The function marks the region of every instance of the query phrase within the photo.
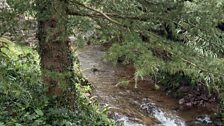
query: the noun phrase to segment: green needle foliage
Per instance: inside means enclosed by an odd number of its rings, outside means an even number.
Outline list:
[[[69,34],[75,36],[77,46],[83,45],[89,42],[100,44],[112,44],[107,53],[106,59],[116,63],[120,57],[124,58],[124,63],[133,63],[136,69],[135,78],[151,75],[158,77],[164,72],[170,74],[183,73],[191,78],[192,84],[202,83],[211,91],[218,92],[221,102],[222,108],[224,105],[224,91],[223,80],[224,62],[223,58],[224,54],[224,34],[223,30],[224,16],[224,0],[64,0],[67,2],[66,13],[68,17],[67,22]],[[8,32],[15,33],[17,26],[19,15],[25,15],[31,17],[35,20],[37,16],[35,11],[39,9],[35,4],[35,0],[28,1],[26,0],[6,0],[11,8],[0,10],[0,35],[4,35]],[[47,5],[49,0],[41,0],[42,3]],[[171,87],[180,85],[173,83]]]
[[[195,0],[191,1],[175,0],[169,0],[165,1],[159,0],[152,0],[150,1],[142,0],[102,1],[84,1],[82,2],[74,1],[74,5],[79,9],[79,13],[71,13],[75,18],[79,17],[84,19],[88,18],[92,26],[88,26],[88,30],[92,29],[97,34],[90,37],[91,41],[95,40],[96,43],[113,43],[109,49],[106,58],[116,63],[121,57],[124,58],[124,63],[133,63],[136,69],[135,75],[138,77],[143,77],[147,75],[160,76],[159,72],[164,71],[170,74],[174,74],[181,72],[190,77],[192,81],[192,86],[198,83],[203,83],[211,92],[214,91],[219,93],[221,100],[221,104],[223,104],[223,61],[223,49],[224,35],[223,30],[217,27],[220,22],[223,23],[224,15],[223,16],[224,6],[224,2],[221,0],[208,1],[210,0]],[[76,31],[78,33],[84,29]],[[87,41],[85,37],[82,41]],[[77,12],[75,9],[73,12]]]

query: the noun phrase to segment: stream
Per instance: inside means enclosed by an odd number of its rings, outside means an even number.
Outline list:
[[[147,78],[138,82],[138,88],[134,88],[134,82],[130,81],[130,83],[126,86],[118,86],[118,83],[122,80],[133,78],[134,70],[131,65],[124,65],[120,64],[114,65],[112,63],[103,61],[102,57],[105,53],[101,47],[96,45],[94,46],[87,46],[77,51],[78,57],[80,61],[81,69],[83,75],[92,85],[94,90],[93,92],[93,96],[96,96],[102,106],[109,106],[111,112],[110,116],[116,121],[126,126],[186,126],[194,122],[197,117],[201,115],[205,115],[198,119],[198,121],[209,123],[211,122],[209,117],[206,115],[207,111],[201,109],[181,110],[178,109],[178,100],[174,99],[169,96],[167,96],[165,92],[154,90],[154,85],[150,78]]]

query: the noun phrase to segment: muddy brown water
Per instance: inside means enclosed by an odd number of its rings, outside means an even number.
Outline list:
[[[93,95],[95,95],[99,101],[103,105],[108,105],[111,109],[112,114],[111,115],[116,121],[121,123],[126,126],[183,126],[187,125],[195,119],[199,115],[206,114],[207,112],[201,109],[181,110],[177,111],[178,105],[178,101],[166,95],[166,93],[164,92],[154,90],[153,82],[149,79],[144,80],[138,82],[138,89],[134,88],[134,82],[130,81],[129,86],[117,86],[120,80],[129,79],[133,76],[133,71],[134,71],[132,66],[123,65],[119,64],[115,65],[109,62],[103,62],[102,57],[105,53],[100,46],[87,46],[77,51],[78,57],[80,61],[81,69],[84,77],[91,83],[94,88]]]

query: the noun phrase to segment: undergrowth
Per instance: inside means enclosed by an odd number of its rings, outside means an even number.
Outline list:
[[[44,95],[44,87],[41,82],[40,75],[41,77],[38,55],[36,51],[24,46],[19,46],[11,42],[4,38],[0,38],[0,92],[0,126],[112,126],[116,125],[115,122],[108,118],[106,113],[108,109],[100,107],[98,104],[84,95],[87,90],[88,92],[90,88],[87,86],[80,86],[80,83],[75,83],[76,89],[76,109],[73,111],[69,110],[66,106],[58,105],[54,105],[57,103],[56,99],[51,99]],[[83,80],[79,76],[76,80]],[[82,82],[84,81],[77,81]]]

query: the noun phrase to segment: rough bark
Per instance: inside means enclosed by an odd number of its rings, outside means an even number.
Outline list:
[[[37,18],[38,22],[38,32],[37,36],[39,40],[39,48],[40,62],[42,74],[42,79],[47,89],[46,95],[51,96],[64,96],[68,98],[69,102],[72,102],[74,99],[74,95],[71,90],[74,90],[72,86],[73,84],[72,80],[73,74],[73,64],[71,46],[70,42],[68,41],[66,21],[65,9],[64,8],[66,5],[65,1],[57,0],[53,0],[45,2],[45,4],[43,0],[37,0],[37,4],[38,14]]]

